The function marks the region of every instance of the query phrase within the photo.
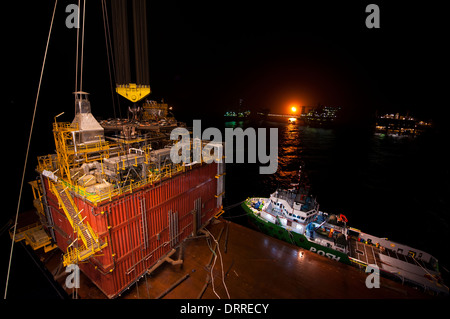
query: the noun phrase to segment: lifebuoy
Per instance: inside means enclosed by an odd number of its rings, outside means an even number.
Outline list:
[[[342,214],[339,215],[339,219],[340,219],[346,223],[348,222],[348,220],[346,216]]]

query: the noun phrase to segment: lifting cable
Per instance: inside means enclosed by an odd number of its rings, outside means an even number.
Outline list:
[[[30,131],[28,141],[26,155],[23,170],[20,189],[17,207],[14,225],[13,236],[11,245],[9,261],[6,282],[5,286],[4,299],[6,299],[10,273],[13,252],[16,234],[17,224],[20,205],[22,194],[23,186],[28,158],[31,141],[35,118],[39,96],[45,64],[47,56],[48,48],[49,43],[53,25],[55,14],[58,0],[55,0],[55,3],[54,7],[48,36],[40,76],[38,88],[35,103]]]
[[[149,85],[148,45],[147,19],[146,0],[132,0],[132,10],[133,24],[128,25],[128,10],[128,6],[126,0],[116,0],[111,2],[111,6],[113,33],[113,41],[115,69],[115,80],[117,85],[125,85],[131,82],[141,85]],[[134,73],[131,72],[131,64],[133,61],[130,57],[130,45],[129,38],[130,34],[129,27],[132,29],[134,48]]]
[[[84,0],[83,3],[83,20],[82,24],[81,47],[81,55],[80,68],[78,63],[79,57],[79,38],[80,38],[79,34],[80,16],[79,14],[77,15],[78,19],[77,24],[78,28],[77,29],[77,37],[76,54],[76,58],[75,87],[75,92],[82,91],[83,78],[84,52],[84,45],[85,23],[85,12],[86,0]],[[80,69],[79,90],[78,87],[78,72],[79,68]],[[81,0],[78,0],[78,8],[80,8],[81,3]],[[75,110],[75,114],[77,114],[76,108]],[[76,100],[76,94],[75,96],[75,102]]]
[[[111,2],[111,8],[113,28],[113,38],[114,56],[116,73],[116,77],[115,79],[117,84],[123,84],[130,83],[131,79],[130,64],[129,45],[127,11],[127,4],[125,0],[116,0]]]
[[[133,0],[133,22],[134,34],[135,56],[136,80],[136,84],[141,84],[149,85],[149,77],[148,54],[147,31],[146,0]]]
[[[79,53],[78,55],[79,49],[79,29],[80,21],[79,14],[77,14],[77,33],[76,52],[76,60],[75,67],[76,65],[75,80],[75,91],[73,92],[78,92],[78,61]],[[74,112],[74,114],[77,114],[76,108],[76,104],[73,106],[75,107]],[[80,8],[80,0],[78,0],[78,8]]]
[[[106,1],[102,0],[102,9],[103,21],[105,37],[107,60],[109,74],[110,82],[111,95],[113,107],[114,118],[117,118],[115,100],[117,99],[118,104],[119,108],[119,117],[121,117],[120,106],[120,101],[117,94],[113,94],[115,93],[113,81],[113,77],[116,78],[116,73],[114,63],[114,59],[109,23]],[[110,71],[112,67],[112,72]]]
[[[83,3],[83,22],[82,26],[81,49],[81,57],[80,76],[80,91],[82,91],[83,75],[83,70],[84,62],[83,64],[84,52],[84,44],[85,26],[85,14],[86,0],[84,0]]]

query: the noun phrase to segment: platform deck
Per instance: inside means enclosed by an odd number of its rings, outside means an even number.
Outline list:
[[[220,218],[206,227],[217,239],[220,235],[219,246],[222,257],[225,284],[232,299],[313,299],[331,298],[348,299],[395,298],[430,298],[430,296],[410,287],[381,277],[381,287],[377,289],[369,289],[365,286],[366,274],[357,268],[337,262],[277,239],[268,236],[260,232]],[[125,299],[152,299],[162,296],[166,299],[195,299],[200,297],[206,299],[227,298],[222,278],[222,269],[219,255],[214,265],[214,258],[206,238],[203,234],[201,237],[184,240],[182,253],[183,265],[172,265],[166,262],[150,274],[144,276],[119,297]],[[59,284],[63,287],[67,275],[61,265],[62,252],[57,249],[47,253],[42,249],[34,251],[44,267],[53,274]],[[77,292],[79,299],[106,299],[105,295],[81,272],[80,287]],[[208,266],[211,260],[213,267],[214,289],[210,280],[211,270]],[[177,260],[179,250],[170,257]],[[214,248],[214,241],[210,240],[211,248]],[[172,291],[166,291],[173,286]],[[70,294],[71,290],[65,289]],[[173,287],[176,282],[180,283]]]
[[[222,219],[206,228],[217,238],[222,230],[219,247],[222,257],[225,284],[232,299],[296,299],[331,298],[429,298],[429,296],[409,287],[381,277],[381,288],[369,289],[365,286],[366,274],[354,267],[340,263],[273,238],[251,229]],[[182,256],[184,261],[182,265],[172,265],[166,262],[150,274],[143,277],[120,297],[126,299],[154,299],[164,294],[163,298],[172,299],[195,299],[201,297],[207,299],[228,298],[222,279],[222,270],[219,254],[213,268],[214,288],[210,279],[211,271],[208,265],[213,255],[205,236],[184,241]],[[87,278],[81,275],[81,287],[78,291],[79,298],[98,299],[107,298]],[[178,281],[182,281],[169,292],[164,293]],[[179,251],[171,257],[176,260]],[[214,248],[214,241],[210,241],[211,248]],[[63,283],[64,277],[58,280]]]

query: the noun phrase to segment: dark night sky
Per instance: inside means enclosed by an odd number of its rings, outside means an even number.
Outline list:
[[[290,105],[315,105],[319,103],[343,107],[345,119],[349,125],[362,123],[376,112],[409,112],[424,119],[430,118],[441,128],[448,127],[448,40],[448,14],[438,1],[417,2],[404,0],[250,1],[196,1],[148,0],[149,70],[153,99],[164,99],[173,105],[176,117],[185,121],[215,116],[220,119],[227,108],[236,107],[241,97],[251,109],[268,108],[273,112],[287,112]],[[54,1],[9,1],[2,5],[2,75],[4,84],[1,97],[4,157],[8,158],[3,170],[7,173],[2,180],[8,186],[1,223],[15,214],[27,142],[42,62]],[[54,145],[51,126],[54,116],[64,111],[61,121],[73,121],[73,94],[75,83],[75,59],[76,31],[65,27],[66,6],[77,0],[59,0],[38,107],[25,182],[34,179],[37,156],[54,153]],[[89,92],[94,116],[101,118],[112,117],[113,112],[100,1],[88,0],[83,90]],[[381,12],[381,29],[365,28],[365,7],[370,3],[379,4]],[[21,208],[31,206],[31,188],[25,184]],[[126,102],[122,99],[122,115],[126,114]]]
[[[232,1],[147,1],[148,21],[151,98],[164,99],[174,106],[176,116],[184,120],[216,116],[220,118],[226,109],[237,106],[240,98],[252,109],[268,108],[273,112],[286,112],[291,104],[304,105],[324,104],[343,106],[347,123],[361,123],[376,111],[409,112],[425,119],[431,118],[439,124],[446,125],[447,108],[445,71],[448,52],[444,30],[444,11],[432,2],[420,5],[410,1],[330,1]],[[25,146],[32,114],[46,40],[54,2],[39,1],[27,2],[26,6],[14,0],[6,7],[3,20],[5,61],[3,74],[7,85],[2,96],[6,119],[19,119],[17,131],[23,133],[23,140],[13,142]],[[59,120],[71,121],[75,73],[75,58],[76,30],[65,28],[66,6],[75,1],[59,0],[38,107],[35,130],[47,134],[48,139],[52,139],[50,127],[54,115],[66,112]],[[83,90],[89,91],[94,115],[101,118],[111,117],[113,112],[100,1],[88,1],[86,25],[84,80]],[[372,2],[378,3],[381,13],[381,29],[369,29],[365,28],[366,5]],[[122,115],[126,114],[126,102],[122,99]]]

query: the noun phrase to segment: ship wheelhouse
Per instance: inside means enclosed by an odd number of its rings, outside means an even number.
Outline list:
[[[310,222],[314,219],[318,212],[318,206],[315,200],[311,196],[307,196],[290,190],[278,190],[270,195],[270,202],[268,206],[268,211],[281,215],[279,216],[285,217],[292,222],[298,222],[296,223],[306,224]]]

